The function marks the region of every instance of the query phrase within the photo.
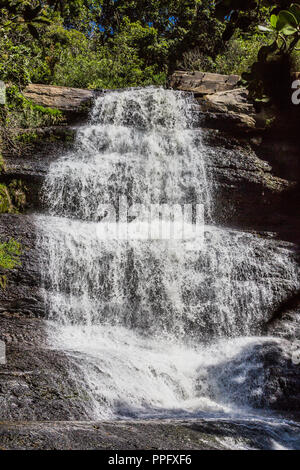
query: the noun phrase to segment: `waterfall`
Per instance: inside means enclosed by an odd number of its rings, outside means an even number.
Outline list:
[[[55,334],[49,339],[55,347],[62,349],[79,362],[83,374],[77,378],[84,386],[89,397],[88,415],[93,418],[109,418],[121,416],[174,416],[183,410],[187,414],[206,410],[237,410],[233,399],[216,392],[217,382],[209,372],[214,366],[243,354],[244,348],[263,341],[262,327],[276,305],[299,285],[299,274],[290,249],[274,241],[253,234],[215,226],[210,214],[215,196],[212,182],[206,176],[206,151],[194,118],[196,107],[192,95],[160,88],[150,88],[107,92],[96,98],[88,125],[78,128],[75,149],[51,164],[43,189],[47,214],[38,217],[45,300],[49,321],[56,325]],[[108,207],[113,207],[118,218],[121,198],[126,198],[129,208],[136,204],[180,207],[187,205],[198,206],[204,207],[205,225],[190,237],[179,239],[124,239],[99,236],[99,228],[105,219]],[[164,222],[164,215],[160,211],[154,225]],[[135,229],[136,219],[134,215],[129,222]]]

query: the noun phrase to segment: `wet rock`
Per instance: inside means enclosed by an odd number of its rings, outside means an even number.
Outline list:
[[[208,95],[202,98],[198,98],[198,103],[203,114],[201,124],[205,127],[215,128],[221,130],[229,130],[248,131],[259,128],[260,123],[263,128],[264,121],[260,122],[259,115],[257,114],[253,105],[248,98],[248,91],[242,87],[235,90],[223,91]]]
[[[255,420],[253,417],[248,420],[237,419],[231,420],[224,417],[220,419],[210,417],[208,420],[201,418],[192,421],[184,420],[165,420],[102,422],[93,421],[89,422],[56,422],[32,423],[2,422],[0,432],[0,448],[4,450],[45,449],[70,450],[141,450],[174,450],[179,449],[190,450],[265,449],[271,450],[282,448],[299,449],[299,425],[288,426],[284,423],[278,424],[275,428],[262,419]]]
[[[51,163],[58,157],[71,150],[73,144],[75,139],[76,131],[74,127],[66,126],[56,126],[44,128],[26,129],[14,129],[14,140],[19,143],[14,147],[5,147],[2,153],[5,160],[5,164],[0,174],[0,182],[8,185],[14,181],[20,181],[26,193],[26,210],[41,208],[41,200],[40,191],[46,174]]]
[[[134,450],[141,449],[146,450],[197,449],[213,449],[226,448],[209,434],[201,433],[198,429],[194,430],[184,423],[176,422],[151,421],[147,422],[112,422],[61,422],[39,423],[2,423],[0,431],[0,449],[38,449],[101,450],[105,449],[114,450]]]
[[[76,369],[76,362],[68,357],[64,352],[50,349],[47,335],[51,329],[51,325],[45,326],[44,320],[19,318],[15,315],[0,314],[0,339],[6,343],[6,364],[0,366],[0,419],[17,421],[24,420],[51,420],[87,419],[89,407],[84,391],[80,385],[80,371]],[[74,372],[78,380],[76,380],[70,376],[70,371]]]
[[[299,212],[296,207],[299,200],[299,187],[295,180],[281,178],[274,174],[271,164],[258,156],[255,150],[246,139],[239,139],[231,137],[221,132],[205,129],[201,133],[207,164],[207,173],[213,189],[212,214],[213,218],[218,224],[250,230],[258,230],[278,232],[280,238],[299,243],[300,239],[300,225]]]
[[[287,339],[291,341],[300,341],[300,291],[296,291],[298,292],[294,292],[283,301],[274,311],[272,316],[266,326],[266,331],[269,336],[274,336],[283,338]]]
[[[300,367],[294,360],[294,343],[282,339],[272,338],[268,341],[266,338],[261,340],[257,339],[257,344],[251,344],[245,347],[243,351],[235,358],[220,366],[212,367],[209,372],[211,383],[215,383],[216,389],[212,390],[212,394],[219,396],[226,397],[229,402],[234,403],[240,406],[249,406],[257,408],[266,408],[278,410],[286,410],[292,412],[297,412],[300,400]]]

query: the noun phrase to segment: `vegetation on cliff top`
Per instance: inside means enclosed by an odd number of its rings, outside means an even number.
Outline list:
[[[284,9],[288,9],[293,2],[286,0],[221,0],[217,2],[210,0],[57,0],[0,0],[0,79],[21,87],[30,82],[89,88],[115,88],[165,83],[167,75],[179,67],[223,73],[245,73],[255,60],[262,45],[270,45],[273,40],[266,28],[260,35],[256,26],[260,24],[267,28],[270,18]]]

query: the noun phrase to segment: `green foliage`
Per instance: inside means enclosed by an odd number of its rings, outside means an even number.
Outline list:
[[[186,70],[194,70],[225,74],[235,74],[240,75],[251,66],[256,59],[260,48],[266,43],[266,39],[261,34],[243,35],[238,30],[231,39],[225,44],[223,51],[213,59],[205,55],[198,49],[185,53],[182,59],[178,64],[178,68]]]
[[[35,132],[24,132],[26,133],[18,134],[15,139],[22,143],[29,144],[37,141],[38,137],[37,133]]]
[[[54,125],[61,123],[64,119],[61,111],[56,109],[48,108],[34,104],[23,96],[16,85],[12,85],[6,89],[7,105],[2,113],[2,126],[11,128],[20,127],[38,127]]]
[[[2,184],[0,184],[0,213],[14,213],[15,209],[12,203],[9,191],[6,185]]]
[[[137,48],[145,47],[144,55],[148,57],[152,54],[163,55],[164,49],[162,44],[158,44],[156,31],[149,27],[143,28],[139,22],[131,23],[125,18],[120,32],[113,38],[108,39],[107,45],[96,45],[82,33],[75,31],[68,32],[67,48],[60,46],[60,54],[53,71],[52,84],[88,88],[117,88],[133,86],[141,86],[151,84],[161,84],[165,82],[166,76],[166,67],[161,71],[157,64],[147,65],[146,60],[139,57]]]
[[[277,15],[272,13],[270,17],[268,26],[259,26],[259,30],[265,34],[271,34],[272,42],[261,47],[258,53],[257,59],[251,67],[251,71],[243,74],[242,76],[246,83],[251,95],[257,102],[268,103],[272,101],[278,105],[283,106],[289,101],[290,89],[290,76],[292,67],[291,54],[294,51],[300,39],[300,7],[296,4],[291,4],[287,10],[280,10]]]
[[[38,39],[51,22],[51,17],[54,15],[44,2],[37,1],[17,0],[1,0],[0,5],[0,76],[5,82],[11,82],[16,84],[20,87],[25,85],[30,82],[32,70],[35,68],[36,62],[39,57],[41,48],[40,42]]]
[[[26,192],[27,190],[22,181],[18,180],[14,180],[8,185],[0,184],[0,214],[7,213],[15,213],[13,214],[19,213],[20,210],[23,210],[26,205]]]
[[[13,204],[16,212],[23,211],[26,205],[26,198],[27,188],[21,180],[12,180],[12,181],[8,186],[9,191],[11,198]]]
[[[169,71],[173,70],[177,60],[181,58],[184,53],[195,48],[200,48],[203,54],[214,57],[222,45],[221,37],[224,28],[221,22],[216,19],[214,14],[215,2],[211,0],[117,0],[113,2],[103,2],[103,9],[100,23],[104,26],[107,37],[113,31],[118,34],[122,28],[122,20],[127,17],[130,23],[140,22],[143,27],[151,26],[157,33],[158,40],[163,49],[163,56],[155,54],[146,55],[144,46],[140,48],[143,58],[147,61],[147,65],[153,65],[154,61],[159,64],[162,57]]]
[[[217,13],[227,24],[223,37],[226,41],[233,34],[243,21],[247,31],[253,32],[253,28],[258,27],[264,41],[257,54],[257,58],[251,66],[250,71],[246,71],[241,75],[249,91],[252,98],[258,103],[272,103],[281,107],[290,105],[290,77],[296,50],[300,37],[300,6],[289,0],[253,0],[249,2],[243,2],[239,0],[221,0],[217,8]],[[255,10],[256,15],[252,15]]]
[[[28,30],[30,34],[34,37],[38,37],[37,27],[45,24],[49,24],[50,20],[46,15],[45,8],[43,2],[30,1],[26,0],[1,0],[0,8],[1,6],[2,17],[1,26],[4,30],[11,27],[12,25],[17,28],[20,25],[24,25]]]
[[[164,83],[167,75],[174,69],[179,58],[190,49],[199,48],[202,54],[214,59],[222,46],[221,38],[224,27],[214,16],[214,3],[210,0],[115,0],[105,0],[100,2],[96,0],[50,0],[42,2],[38,0],[5,0],[0,7],[3,14],[0,20],[0,78],[6,82],[11,82],[21,88],[31,82],[94,88],[114,88]],[[13,3],[14,17],[10,8]]]
[[[21,254],[21,247],[20,243],[15,240],[11,239],[8,242],[0,243],[0,268],[3,269],[8,270],[13,269],[21,264],[19,258]]]
[[[35,127],[60,123],[62,118],[58,111],[36,106],[24,99],[18,92],[29,82],[88,88],[115,88],[164,84],[168,75],[177,67],[222,73],[241,73],[248,70],[258,56],[257,62],[266,61],[278,53],[271,47],[275,40],[279,50],[290,53],[295,50],[298,41],[300,16],[298,5],[288,0],[172,0],[30,0],[1,0],[0,5],[0,78],[11,85],[8,91],[8,106],[3,120],[8,127]],[[258,87],[256,98],[264,98],[263,73],[257,81]],[[256,29],[260,23],[263,35],[259,36]]]
[[[0,174],[5,168],[5,163],[2,153],[0,153]]]
[[[223,53],[217,56],[216,61],[216,70],[220,73],[227,74],[231,74],[231,73],[240,75],[252,65],[255,60],[260,49],[265,43],[265,39],[258,34],[254,34],[246,37],[241,35],[235,34],[231,40],[227,44]]]
[[[278,15],[272,14],[270,18],[268,27],[259,25],[259,30],[266,33],[272,33],[276,42],[277,47],[280,51],[285,53],[293,51],[296,47],[300,39],[300,6],[297,4],[291,4],[288,10],[279,11]],[[268,50],[266,49],[266,55],[268,52]],[[272,53],[273,49],[269,52]]]

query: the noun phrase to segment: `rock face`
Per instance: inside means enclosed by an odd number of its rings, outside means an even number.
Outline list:
[[[291,341],[300,341],[300,290],[287,298],[276,310],[267,325],[267,331],[268,335],[280,337],[285,338]],[[300,350],[300,343],[298,345]]]
[[[175,72],[170,81],[170,87],[194,93],[199,105],[198,114],[198,122],[202,129],[203,142],[206,146],[208,171],[217,193],[216,203],[214,207],[214,218],[221,224],[250,229],[279,232],[280,237],[300,244],[300,217],[298,207],[300,200],[300,169],[299,146],[296,137],[298,133],[297,125],[300,107],[295,106],[275,117],[271,126],[267,125],[270,117],[264,112],[257,113],[253,104],[249,99],[247,90],[237,87],[238,79],[234,80],[228,77],[227,88],[208,87],[198,91],[197,77],[205,82],[206,74],[199,72]],[[226,84],[224,77],[220,82]]]
[[[212,378],[216,382],[217,388],[221,395],[227,397],[239,406],[249,406],[257,408],[264,408],[293,411],[298,409],[300,398],[300,370],[299,365],[293,362],[293,354],[295,354],[293,347],[293,342],[270,338],[270,341],[258,342],[257,345],[246,348],[242,353],[233,360],[226,363],[222,364],[222,368],[218,367],[212,367],[209,373]]]
[[[1,240],[6,240],[13,238],[19,241],[22,246],[21,266],[13,270],[8,277],[7,289],[0,289],[0,313],[6,312],[17,313],[20,315],[30,317],[44,315],[44,310],[43,299],[40,292],[39,255],[36,245],[36,233],[34,221],[31,216],[4,214],[0,216],[0,234]]]
[[[0,445],[2,450],[21,450],[26,449],[33,450],[37,449],[44,450],[50,449],[63,450],[131,450],[135,451],[140,449],[153,451],[160,450],[196,450],[263,449],[274,450],[274,439],[278,445],[287,446],[291,449],[299,449],[299,427],[295,426],[292,432],[283,424],[274,428],[268,428],[262,420],[245,421],[237,419],[234,423],[224,418],[220,420],[210,417],[209,420],[202,419],[192,420],[172,420],[172,422],[166,420],[138,421],[98,422],[66,422],[22,423],[2,422],[0,432]],[[285,439],[281,438],[285,432]]]
[[[224,75],[212,73],[200,72],[197,71],[193,72],[177,71],[171,76],[169,84],[171,88],[175,88],[179,90],[194,92],[195,96],[212,94],[220,91],[231,90],[235,87],[240,79],[239,75]]]
[[[26,420],[44,421],[49,420],[67,420],[88,419],[87,411],[89,407],[84,392],[80,385],[80,380],[75,382],[70,376],[68,371],[76,369],[76,362],[70,359],[61,351],[49,349],[44,321],[39,319],[28,319],[20,318],[16,315],[1,314],[0,319],[0,339],[5,342],[7,363],[0,368],[0,420],[11,420],[15,421]],[[80,377],[79,369],[76,376]],[[48,333],[50,325],[47,329]]]
[[[296,181],[278,177],[272,170],[271,164],[258,156],[254,145],[245,139],[241,140],[214,130],[204,129],[201,134],[206,156],[208,177],[212,184],[214,197],[212,211],[213,219],[220,224],[250,230],[272,231],[279,232],[283,239],[295,242],[300,241],[300,233],[295,228],[295,222],[298,212],[294,210],[292,218],[286,208],[295,208],[298,188]]]
[[[23,93],[25,97],[29,99],[38,105],[41,105],[45,107],[55,108],[68,113],[77,113],[84,114],[90,106],[94,96],[94,92],[91,90],[65,87],[48,85],[30,84],[25,89]]]
[[[202,125],[206,127],[215,128],[222,130],[230,130],[235,129],[240,132],[245,131],[251,131],[259,127],[260,123],[259,115],[256,112],[253,104],[248,101],[248,93],[246,89],[240,88],[228,91],[224,91],[206,95],[204,98],[197,98],[203,115],[203,120]]]
[[[223,75],[210,73],[196,72],[184,72],[178,71],[172,75],[168,84],[172,88],[193,93],[199,103],[201,112],[201,126],[221,130],[226,130],[243,132],[252,130],[260,127],[264,127],[265,119],[257,113],[253,105],[248,98],[248,91],[244,88],[237,88],[240,77],[236,75]]]

